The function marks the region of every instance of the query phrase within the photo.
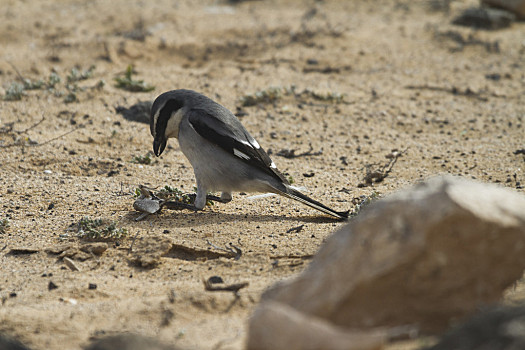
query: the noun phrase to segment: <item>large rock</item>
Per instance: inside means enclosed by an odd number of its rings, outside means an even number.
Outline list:
[[[487,5],[493,7],[504,9],[513,13],[520,19],[525,19],[525,0],[481,0],[482,5]]]
[[[153,350],[176,350],[176,347],[160,343],[157,339],[135,334],[118,334],[116,335],[108,336],[94,341],[84,349],[89,350],[146,350],[144,349]]]
[[[464,323],[447,332],[437,344],[427,349],[429,350],[470,350],[474,349],[501,350],[510,350],[525,349],[525,306],[497,306],[482,311],[474,316]]]
[[[279,283],[264,294],[259,309],[268,308],[269,302],[289,305],[298,312],[319,318],[339,329],[364,329],[405,325],[415,325],[424,333],[438,333],[444,330],[452,320],[463,318],[480,306],[500,299],[504,290],[522,276],[525,265],[525,197],[512,190],[451,177],[433,179],[374,203],[348,224],[328,239],[305,271],[295,279]],[[251,319],[250,332],[270,325],[264,323],[264,311],[258,310]],[[265,349],[264,345],[252,348]],[[284,328],[280,333],[286,335]]]
[[[251,322],[249,332],[248,349],[273,350],[279,349],[294,350],[369,350],[382,348],[389,335],[388,330],[380,329],[369,331],[350,331],[333,325],[325,320],[302,313],[285,304],[268,301],[262,308],[258,308],[252,318],[255,322]]]

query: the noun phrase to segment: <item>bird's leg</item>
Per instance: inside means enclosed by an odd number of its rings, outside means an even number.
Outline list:
[[[207,190],[201,184],[197,183],[197,193],[195,198],[194,205],[197,210],[201,210],[205,207],[207,199]]]
[[[220,197],[213,195],[207,194],[207,190],[201,190],[202,186],[197,185],[197,194],[190,194],[189,196],[193,201],[195,210],[202,210],[206,204],[207,201],[212,201],[220,203],[227,203],[231,201],[232,197],[231,192],[222,192]]]

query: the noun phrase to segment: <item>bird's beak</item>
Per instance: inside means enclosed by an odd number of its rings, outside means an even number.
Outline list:
[[[158,157],[162,154],[167,144],[167,139],[163,136],[156,136],[154,140],[153,145],[154,154]]]

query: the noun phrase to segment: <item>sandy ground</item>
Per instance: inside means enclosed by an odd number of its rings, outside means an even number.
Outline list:
[[[216,205],[200,213],[168,211],[135,223],[133,190],[141,183],[152,187],[170,185],[190,192],[194,185],[193,171],[173,139],[162,157],[144,165],[133,161],[134,157],[146,155],[153,147],[148,125],[126,120],[114,109],[153,99],[162,92],[177,88],[189,88],[204,93],[240,115],[244,125],[271,154],[280,170],[290,175],[311,196],[338,210],[353,209],[352,199],[363,195],[386,194],[433,175],[449,173],[488,182],[497,182],[523,193],[525,155],[516,151],[524,149],[525,63],[524,23],[516,23],[509,29],[487,32],[449,25],[451,16],[476,2],[454,1],[449,12],[432,9],[429,2],[381,1],[251,1],[233,4],[222,1],[46,1],[4,0],[0,9],[0,78],[2,95],[9,94],[11,85],[22,78],[47,82],[54,71],[62,82],[27,91],[18,101],[0,101],[0,219],[8,218],[10,226],[0,237],[0,332],[10,334],[36,349],[79,349],[93,338],[125,331],[150,335],[188,349],[243,349],[248,319],[264,289],[276,281],[300,272],[328,235],[342,225],[299,203],[277,197],[249,200],[250,194],[235,194],[233,203]],[[46,253],[45,248],[84,243],[69,227],[85,216],[113,221],[128,231],[126,238],[109,242],[109,249],[101,255],[74,261],[81,271],[71,271],[57,255]],[[166,238],[185,248],[186,255],[170,251],[154,269],[137,267],[129,250],[135,236],[135,247]],[[129,64],[133,64],[136,78],[156,87],[152,92],[131,92],[116,88],[114,78],[123,74]],[[360,188],[367,170],[381,169],[394,149],[404,152],[383,182]],[[249,282],[236,299],[231,292],[205,292],[202,280],[218,275],[227,283]],[[282,99],[242,108],[241,97],[273,87],[282,88]],[[214,251],[231,243],[242,250],[242,258],[206,258],[205,250]],[[287,158],[276,155],[281,150],[309,151],[322,151],[322,155]],[[95,65],[88,79],[75,81],[71,69],[83,72]],[[344,95],[343,103],[314,97]],[[34,253],[11,254],[13,248],[32,248]],[[515,293],[522,293],[523,285],[516,286]],[[50,281],[59,288],[49,290]],[[296,94],[286,94],[294,86]]]

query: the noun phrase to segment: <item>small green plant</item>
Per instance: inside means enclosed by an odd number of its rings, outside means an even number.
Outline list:
[[[21,77],[22,83],[14,82],[9,86],[3,99],[7,101],[12,101],[21,100],[24,95],[26,95],[26,90],[31,90],[46,89],[57,97],[61,97],[65,95],[64,100],[65,103],[78,102],[78,98],[76,92],[84,90],[83,88],[79,88],[76,83],[78,81],[87,79],[91,77],[95,68],[94,65],[86,70],[82,71],[77,68],[72,68],[67,78],[67,82],[65,86],[66,91],[61,91],[58,87],[62,80],[56,72],[52,72],[46,81],[40,79],[38,80],[33,80]],[[102,81],[92,88],[100,89],[104,86],[104,82]]]
[[[42,88],[45,86],[45,82],[42,80],[36,80],[34,81],[30,79],[23,79],[23,85],[25,90],[37,90]]]
[[[340,103],[344,102],[344,95],[339,93],[333,92],[320,93],[312,91],[309,91],[309,94],[315,99],[327,102],[336,103]]]
[[[152,163],[151,153],[149,152],[143,156],[139,155],[140,156],[134,156],[131,162],[134,163],[148,165]]]
[[[155,87],[146,83],[142,80],[133,80],[132,76],[133,74],[133,66],[129,64],[124,75],[124,76],[115,77],[116,85],[114,85],[118,88],[133,92],[146,92],[151,91],[155,89]]]
[[[25,93],[24,85],[20,83],[14,82],[8,87],[6,92],[3,98],[6,101],[16,101],[21,100]]]
[[[78,98],[76,94],[73,92],[69,92],[64,98],[64,102],[67,103],[78,102]]]
[[[127,234],[127,230],[124,228],[117,228],[116,222],[103,219],[99,218],[95,219],[90,218],[86,216],[79,221],[77,225],[77,237],[81,238],[90,239],[115,240],[125,237]]]
[[[157,197],[165,200],[176,201],[184,203],[191,204],[192,202],[192,197],[188,194],[183,192],[177,188],[172,187],[168,185],[167,185],[159,191],[156,195]]]
[[[56,87],[55,86],[61,82],[61,78],[60,77],[57,73],[53,72],[49,76],[47,84],[48,89],[52,89]]]
[[[240,102],[243,107],[247,107],[262,104],[268,104],[277,102],[285,96],[291,96],[297,99],[304,98],[312,98],[316,100],[338,104],[341,103],[345,103],[345,95],[335,92],[318,92],[308,89],[301,91],[297,91],[295,84],[290,86],[282,88],[278,87],[271,87],[267,89],[256,92],[252,94],[246,95],[240,98]]]
[[[273,103],[281,99],[282,95],[282,89],[278,87],[271,87],[267,89],[255,92],[254,94],[246,95],[241,97],[240,101],[243,107],[254,106],[260,104],[266,104]]]
[[[5,218],[1,220],[0,221],[0,234],[5,234],[10,225],[9,219]]]
[[[102,79],[97,82],[97,84],[93,87],[98,90],[104,89],[102,88],[104,87],[106,83],[104,79]]]
[[[375,191],[374,191],[369,195],[367,196],[363,195],[359,197],[354,198],[351,203],[355,204],[355,206],[349,216],[352,217],[357,216],[361,210],[379,198],[379,193]]]
[[[69,83],[73,83],[81,80],[85,80],[92,77],[94,69],[96,68],[95,65],[91,65],[87,70],[82,71],[77,68],[76,67],[71,69],[69,74],[67,77],[67,82]]]

